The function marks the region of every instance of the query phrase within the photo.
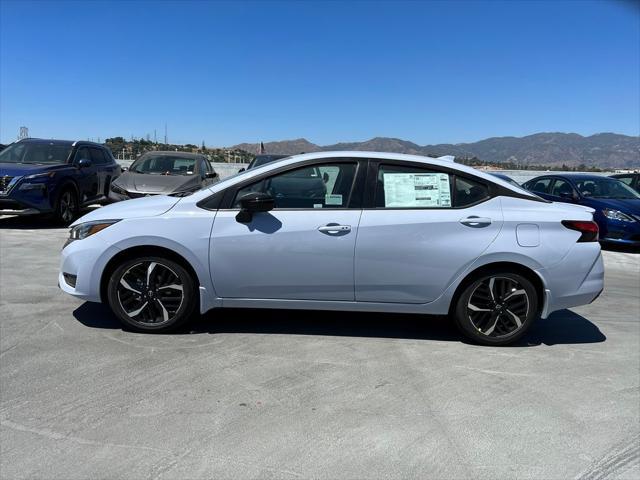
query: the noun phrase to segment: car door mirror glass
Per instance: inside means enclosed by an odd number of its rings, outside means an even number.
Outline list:
[[[92,164],[91,160],[87,158],[83,158],[78,161],[78,167],[81,168],[85,168],[91,166]]]
[[[219,175],[215,172],[206,172],[206,178],[210,178],[210,179],[219,177],[217,176]]]

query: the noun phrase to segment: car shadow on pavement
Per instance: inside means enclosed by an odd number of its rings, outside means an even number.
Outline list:
[[[173,335],[233,333],[275,334],[388,338],[466,342],[448,318],[440,316],[428,316],[401,314],[334,311],[313,311],[258,309],[217,309],[195,319]],[[594,324],[582,316],[569,310],[563,310],[555,313],[545,320],[539,319],[524,338],[512,346],[521,347],[545,345],[597,343],[605,341],[606,337]],[[122,325],[105,305],[86,302],[73,312],[74,317],[86,327],[101,329],[122,329]]]
[[[611,251],[616,252],[636,254],[640,254],[640,247],[634,246],[625,245],[607,244],[601,244],[601,249],[604,251]]]

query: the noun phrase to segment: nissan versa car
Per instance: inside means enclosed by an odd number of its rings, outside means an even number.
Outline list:
[[[165,194],[183,194],[193,192],[218,181],[218,175],[214,170],[209,161],[204,155],[181,152],[171,152],[155,151],[146,153],[132,163],[129,169],[122,174],[111,186],[109,197],[111,201],[118,201],[152,195]]]
[[[608,177],[589,174],[557,174],[537,177],[526,182],[523,186],[542,197],[555,202],[564,202],[587,206],[594,209],[594,220],[599,224],[600,238],[602,242],[640,248],[640,195],[622,181]]]
[[[410,155],[363,152],[321,152],[296,156],[252,169],[187,196],[156,196],[119,203],[94,211],[74,223],[62,254],[58,285],[67,293],[89,301],[106,302],[126,327],[145,332],[166,332],[186,322],[196,308],[201,314],[217,307],[243,307],[392,312],[450,315],[463,333],[476,342],[493,345],[509,344],[523,335],[537,317],[545,318],[553,311],[592,302],[603,289],[604,270],[592,208],[550,202],[498,178],[453,162]]]
[[[46,213],[52,213],[60,223],[68,224],[76,217],[83,206],[106,202],[111,181],[120,175],[120,168],[114,159],[110,150],[103,145],[86,141],[43,140],[30,138],[17,141],[0,152],[0,215],[22,215]]]

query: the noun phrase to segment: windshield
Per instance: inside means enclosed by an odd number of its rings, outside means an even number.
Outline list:
[[[0,152],[0,163],[41,164],[63,164],[67,162],[72,149],[72,145],[64,145],[53,143],[35,143],[21,142],[10,145]]]
[[[130,171],[137,173],[147,174],[170,175],[190,175],[194,174],[196,162],[196,158],[188,158],[179,156],[161,155],[155,156],[144,156],[134,162],[131,166]]]
[[[575,182],[578,190],[582,196],[594,198],[617,199],[640,199],[640,195],[621,181],[609,178],[590,178],[583,180],[579,180]]]

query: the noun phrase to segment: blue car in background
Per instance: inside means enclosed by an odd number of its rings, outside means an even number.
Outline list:
[[[619,180],[609,177],[587,174],[556,174],[536,177],[522,184],[526,189],[548,200],[583,205],[594,209],[594,219],[598,224],[600,232],[600,241],[608,243],[631,246],[635,248],[640,248],[640,195],[627,185]]]
[[[0,152],[0,215],[25,215],[47,213],[53,214],[60,223],[69,224],[77,217],[82,207],[97,203],[106,203],[111,181],[120,175],[121,170],[109,149],[103,145],[86,141],[76,141],[33,139],[23,139],[8,146]]]

